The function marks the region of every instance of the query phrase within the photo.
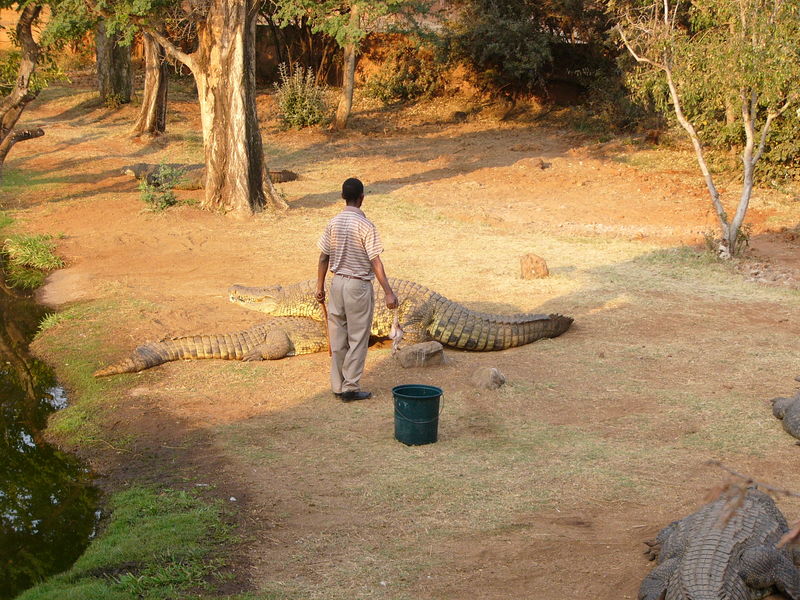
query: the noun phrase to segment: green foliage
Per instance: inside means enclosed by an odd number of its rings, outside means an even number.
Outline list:
[[[464,62],[472,68],[478,84],[486,90],[514,93],[531,91],[535,85],[541,82],[542,71],[550,64],[552,56],[550,47],[553,38],[534,17],[531,5],[523,0],[507,0],[499,2],[492,0],[468,0],[461,16],[455,24],[448,40],[450,59]]]
[[[50,235],[19,235],[11,235],[5,239],[2,250],[12,264],[43,270],[57,269],[64,266],[64,261],[55,254],[55,248]]]
[[[272,19],[282,28],[301,20],[309,24],[313,33],[323,33],[335,39],[340,48],[352,44],[358,46],[374,23],[379,19],[388,15],[413,15],[424,11],[424,2],[417,0],[352,0],[345,2],[338,0],[272,0],[273,11]],[[357,10],[359,15],[358,23],[354,23],[350,18],[352,9]]]
[[[279,67],[280,84],[275,84],[277,95],[277,100],[283,122],[288,128],[301,128],[321,123],[326,115],[326,107],[324,98],[325,88],[316,84],[313,71],[296,64],[291,75],[283,62]]]
[[[156,168],[155,172],[143,178],[138,186],[141,193],[141,198],[148,206],[151,211],[157,212],[162,211],[178,203],[178,202],[173,190],[181,181],[185,173],[185,169],[175,167],[162,163]]]
[[[194,494],[175,490],[158,490],[136,487],[115,495],[110,501],[111,517],[102,535],[95,539],[70,570],[45,582],[21,595],[18,600],[62,600],[66,598],[93,598],[99,600],[146,598],[152,600],[185,597],[188,589],[208,588],[207,577],[217,573],[222,565],[220,560],[208,559],[210,549],[226,537],[226,528],[222,523],[220,502],[206,502]]]
[[[759,0],[741,5],[723,0],[695,0],[680,5],[676,14],[677,27],[664,31],[640,17],[633,18],[638,24],[628,30],[629,40],[639,54],[661,63],[669,61],[684,112],[706,145],[721,150],[738,150],[746,143],[742,120],[742,97],[748,102],[755,97],[755,131],[760,131],[769,112],[777,110],[790,98],[800,81],[800,49],[795,41],[800,35],[800,14],[795,3],[785,3],[778,0]],[[800,174],[799,149],[800,118],[791,108],[773,121],[759,172],[773,179]],[[674,123],[675,117],[665,78],[660,69],[645,64],[630,70],[627,83],[637,101],[660,112]],[[626,15],[641,15],[645,7],[657,8],[657,2],[614,2],[613,6]]]
[[[386,103],[413,101],[434,95],[441,88],[441,78],[443,67],[436,62],[432,53],[411,45],[407,45],[393,48],[382,64],[379,70],[366,81],[365,94]]]
[[[68,77],[57,63],[52,55],[45,53],[39,57],[38,63],[30,81],[30,92],[36,94],[54,82],[69,82]],[[0,60],[0,94],[8,95],[16,84],[21,57],[20,51],[11,51],[4,54]]]

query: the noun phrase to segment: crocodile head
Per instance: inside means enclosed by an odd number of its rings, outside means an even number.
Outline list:
[[[269,314],[276,314],[280,309],[285,297],[283,287],[279,285],[267,287],[252,287],[240,285],[233,285],[229,287],[229,298],[231,302],[241,305],[248,309],[263,312]]]

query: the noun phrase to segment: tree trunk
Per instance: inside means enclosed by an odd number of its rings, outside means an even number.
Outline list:
[[[37,97],[38,91],[30,90],[30,80],[35,68],[40,52],[40,48],[33,38],[32,31],[33,24],[39,17],[42,7],[31,3],[26,5],[20,15],[16,28],[16,37],[21,50],[21,56],[15,85],[11,92],[0,102],[0,175],[6,157],[15,143],[44,135],[44,131],[39,128],[17,131],[14,128],[26,106]]]
[[[106,26],[104,21],[100,21],[97,27],[96,36],[96,60],[98,80],[98,88],[101,99],[108,105],[116,105],[129,103],[131,99],[133,83],[133,74],[131,60],[131,47],[119,45],[120,38],[118,34],[110,36],[106,35]]]
[[[201,208],[247,217],[264,209],[267,198],[275,208],[286,208],[287,204],[274,191],[264,159],[255,101],[255,28],[260,0],[208,0],[206,18],[198,24],[198,48],[190,54],[184,53],[156,29],[148,31],[164,48],[167,53],[187,66],[193,74],[197,86],[203,135],[206,172],[205,195]]]
[[[166,132],[167,93],[168,89],[168,67],[163,47],[148,33],[143,33],[143,41],[145,60],[145,75],[141,109],[132,133],[136,136],[147,134],[151,136],[156,136]]]
[[[345,129],[351,112],[354,88],[354,78],[357,49],[357,44],[350,43],[345,46],[344,51],[343,80],[342,93],[335,117],[334,127],[339,130]],[[351,28],[357,29],[359,24],[359,16],[355,6],[351,9],[350,20]]]

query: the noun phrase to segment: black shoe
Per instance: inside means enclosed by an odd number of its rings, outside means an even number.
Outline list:
[[[372,393],[367,391],[348,391],[346,392],[342,392],[338,397],[344,402],[349,402],[368,399],[372,397]]]

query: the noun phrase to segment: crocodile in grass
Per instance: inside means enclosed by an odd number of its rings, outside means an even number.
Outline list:
[[[221,359],[250,361],[279,359],[285,357],[324,351],[327,345],[324,323],[307,318],[291,317],[271,317],[248,329],[228,334],[200,335],[171,338],[138,346],[130,357],[95,372],[96,377],[139,371],[171,361],[186,359]]]
[[[403,345],[435,340],[446,346],[473,351],[486,351],[501,350],[530,343],[539,339],[556,337],[568,330],[574,319],[558,314],[528,314],[504,315],[476,312],[446,298],[428,288],[411,281],[389,278],[389,283],[399,300],[398,315],[403,332]],[[260,288],[234,285],[229,288],[229,298],[234,303],[275,316],[299,316],[322,320],[321,307],[314,297],[317,281],[310,280],[288,286],[276,286]],[[374,281],[376,299],[371,334],[377,337],[389,337],[396,312],[386,308],[383,288]]]
[[[750,487],[739,506],[731,512],[733,499],[722,497],[704,506],[696,512],[662,529],[654,541],[648,542],[650,558],[658,560],[658,566],[643,580],[639,592],[638,600],[758,600],[777,590],[794,600],[800,600],[800,573],[794,563],[792,553],[786,548],[777,549],[775,545],[788,530],[786,521],[772,499],[762,492]]]

